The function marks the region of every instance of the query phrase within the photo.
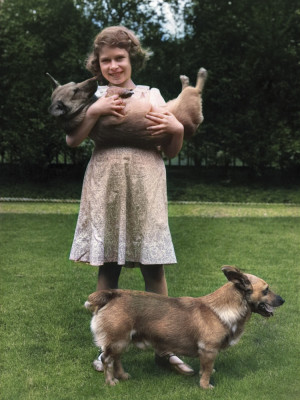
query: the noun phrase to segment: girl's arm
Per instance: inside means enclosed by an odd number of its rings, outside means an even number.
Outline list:
[[[169,134],[169,139],[167,143],[162,145],[162,150],[168,158],[174,158],[178,154],[181,149],[183,144],[184,130],[183,126],[176,118],[172,113],[167,111],[162,113],[158,112],[149,112],[145,117],[154,123],[147,128],[151,133],[153,135],[158,135],[164,133]]]
[[[79,126],[70,134],[66,136],[66,142],[68,146],[72,147],[76,147],[82,143],[87,137],[95,125],[97,121],[100,116],[109,115],[114,115],[122,118],[125,116],[121,113],[124,108],[123,101],[118,95],[115,95],[110,97],[101,97],[94,103],[89,107],[83,120]]]

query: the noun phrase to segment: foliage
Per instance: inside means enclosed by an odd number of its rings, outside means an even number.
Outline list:
[[[152,55],[145,70],[134,76],[136,82],[160,88],[167,101],[176,96],[180,90],[179,74],[188,75],[194,84],[197,70],[202,66],[208,69],[209,77],[203,96],[205,120],[198,133],[183,149],[182,155],[193,159],[195,165],[222,165],[226,168],[238,162],[251,167],[256,174],[263,174],[267,168],[274,167],[283,171],[295,171],[300,169],[300,113],[298,107],[300,91],[299,73],[300,43],[300,8],[297,0],[257,0],[181,1],[177,0],[161,1],[71,0],[5,0],[0,3],[0,31],[1,77],[1,141],[0,156],[3,162],[19,163],[23,167],[27,165],[38,165],[40,169],[54,162],[85,163],[93,145],[88,141],[76,150],[66,148],[63,131],[58,129],[47,113],[51,89],[44,75],[48,71],[60,82],[81,80],[89,76],[84,67],[84,62],[95,34],[107,25],[123,24],[134,30],[140,37],[144,46],[151,51]],[[174,35],[167,31],[166,24],[170,18],[174,29]],[[172,11],[171,17],[166,14],[167,9]]]
[[[281,0],[250,1],[222,1],[214,2],[203,0],[199,2],[193,2],[186,9],[186,21],[188,29],[185,41],[188,66],[194,70],[201,59],[209,71],[209,79],[205,92],[205,113],[206,121],[202,130],[202,146],[209,148],[208,162],[216,163],[216,155],[221,150],[227,159],[225,166],[229,160],[238,159],[262,173],[268,165],[283,169],[300,165],[299,151],[300,115],[297,104],[300,88],[299,81],[296,77],[299,71],[300,41],[300,10],[298,2]],[[194,144],[199,150],[199,138],[195,138]]]
[[[50,80],[44,74],[49,72],[63,82],[73,77],[75,81],[85,74],[83,63],[91,40],[92,28],[89,22],[75,7],[72,0],[12,0],[1,3],[0,25],[1,29],[0,41],[1,55],[1,93],[6,93],[1,98],[1,152],[3,157],[6,152],[9,156],[8,162],[19,163],[23,166],[38,165],[41,169],[44,165],[49,165],[65,146],[63,133],[57,127],[49,116],[47,111],[51,90]]]

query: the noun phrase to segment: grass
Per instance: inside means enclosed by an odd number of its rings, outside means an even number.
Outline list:
[[[0,203],[1,284],[0,350],[1,386],[1,399],[47,400],[90,399],[125,400],[204,399],[225,400],[234,398],[267,400],[296,399],[300,398],[299,371],[299,312],[300,206],[277,205],[185,204],[170,204],[170,225],[179,264],[166,268],[170,296],[199,296],[213,291],[226,281],[220,269],[223,264],[232,264],[264,278],[286,301],[273,318],[265,319],[258,315],[252,317],[239,344],[219,355],[216,362],[216,373],[213,377],[214,391],[206,392],[198,388],[198,376],[184,377],[155,366],[152,350],[142,352],[133,348],[123,355],[124,366],[133,378],[113,388],[105,386],[103,375],[92,370],[91,363],[97,352],[93,344],[89,326],[91,315],[83,308],[83,303],[96,286],[97,268],[67,261],[77,217],[78,204]],[[120,287],[143,290],[143,283],[139,269],[123,269],[120,280]],[[199,366],[197,359],[186,359],[198,373]]]

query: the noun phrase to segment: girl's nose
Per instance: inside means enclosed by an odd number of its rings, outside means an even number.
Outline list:
[[[118,63],[114,60],[112,60],[110,66],[111,69],[116,69],[118,67]]]

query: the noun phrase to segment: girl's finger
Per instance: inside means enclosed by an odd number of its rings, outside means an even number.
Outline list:
[[[150,121],[152,125],[149,126],[153,126],[151,127],[158,125],[156,124],[161,124],[162,122],[162,120],[160,119],[152,119],[152,118],[150,119],[149,117],[148,121]]]
[[[155,113],[148,113],[147,115],[146,113],[146,118],[153,120],[160,120],[165,117],[164,116],[163,114]]]
[[[163,118],[163,117],[172,115],[169,111],[159,112],[155,112],[151,111],[147,113],[147,115],[152,116],[158,117],[159,118]]]
[[[153,131],[157,131],[158,129],[162,129],[163,127],[163,125],[161,124],[157,125],[159,124],[155,124],[155,125],[148,126],[146,129],[146,130]]]
[[[126,106],[120,105],[114,105],[113,108],[116,109],[123,110],[125,107]]]
[[[124,118],[125,116],[126,115],[116,112],[118,111],[113,111],[112,114],[118,117],[120,117]]]
[[[165,126],[162,124],[158,125],[155,125],[147,128],[147,130],[151,131],[151,134],[156,134],[157,132],[165,129]]]
[[[155,136],[160,135],[165,133],[165,131],[164,130],[160,130],[158,131],[153,132],[152,131],[151,136]]]

